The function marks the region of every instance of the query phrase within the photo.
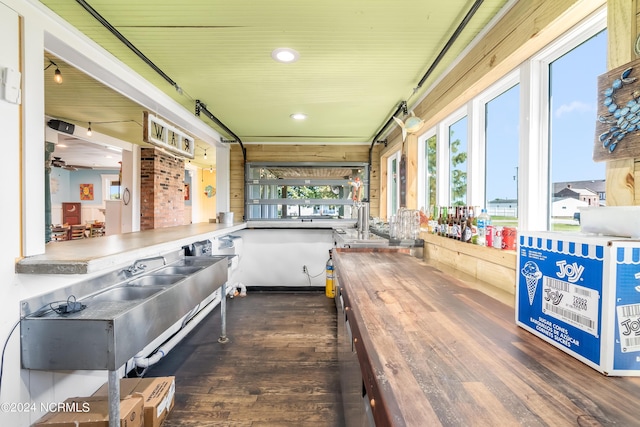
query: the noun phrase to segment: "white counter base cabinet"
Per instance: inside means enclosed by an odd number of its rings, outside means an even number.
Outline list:
[[[286,289],[315,287],[320,288],[325,286],[325,266],[329,255],[328,251],[333,247],[332,229],[288,229],[245,229],[235,235],[242,236],[244,247],[239,266],[233,277],[233,282],[239,282],[249,287],[282,288]]]

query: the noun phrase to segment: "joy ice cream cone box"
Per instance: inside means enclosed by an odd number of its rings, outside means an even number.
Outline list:
[[[610,236],[591,235],[579,233],[542,232],[523,233],[519,235],[516,298],[516,324],[606,375],[615,376],[640,376],[640,241]]]

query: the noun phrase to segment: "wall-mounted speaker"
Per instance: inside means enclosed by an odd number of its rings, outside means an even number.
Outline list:
[[[48,121],[48,126],[53,129],[62,132],[70,134],[74,134],[75,125],[74,125],[70,123],[59,120],[52,119]]]

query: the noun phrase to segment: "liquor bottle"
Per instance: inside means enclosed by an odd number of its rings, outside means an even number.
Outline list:
[[[448,215],[447,208],[445,205],[442,209],[441,219],[441,223],[439,227],[439,232],[440,236],[445,237],[448,235],[447,227]]]
[[[454,220],[454,228],[453,237],[456,241],[461,239],[461,208],[460,206],[456,206]]]
[[[453,207],[449,207],[449,213],[447,231],[447,235],[450,239],[455,237],[454,218],[455,214],[454,213]]]
[[[469,215],[467,223],[471,233],[471,237],[469,241],[470,243],[477,244],[477,237],[478,233],[477,228],[477,218],[476,213],[480,211],[476,207],[470,206],[469,208]]]
[[[471,210],[465,206],[463,210],[462,224],[461,231],[461,241],[467,243],[471,242],[472,236],[471,222],[470,219],[469,214]]]
[[[439,210],[438,206],[434,205],[432,208],[431,213],[431,219],[430,230],[429,230],[431,234],[437,234],[437,230]]]

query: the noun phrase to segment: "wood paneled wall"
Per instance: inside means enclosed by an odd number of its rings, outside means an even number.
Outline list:
[[[607,0],[608,51],[608,68],[613,69],[638,58],[634,51],[634,47],[638,32],[640,16],[638,0]],[[635,184],[640,182],[640,158],[624,159],[607,162],[606,169],[606,182],[607,206],[623,206],[640,205],[640,185]]]
[[[246,162],[268,161],[293,162],[321,162],[344,161],[369,162],[369,151],[370,145],[366,144],[354,145],[317,145],[295,144],[246,144]],[[244,217],[244,162],[239,145],[232,145],[230,159],[231,166],[230,179],[230,208],[239,219]],[[370,167],[370,212],[372,216],[379,216],[380,170],[380,146],[375,146],[372,155],[372,163]]]

